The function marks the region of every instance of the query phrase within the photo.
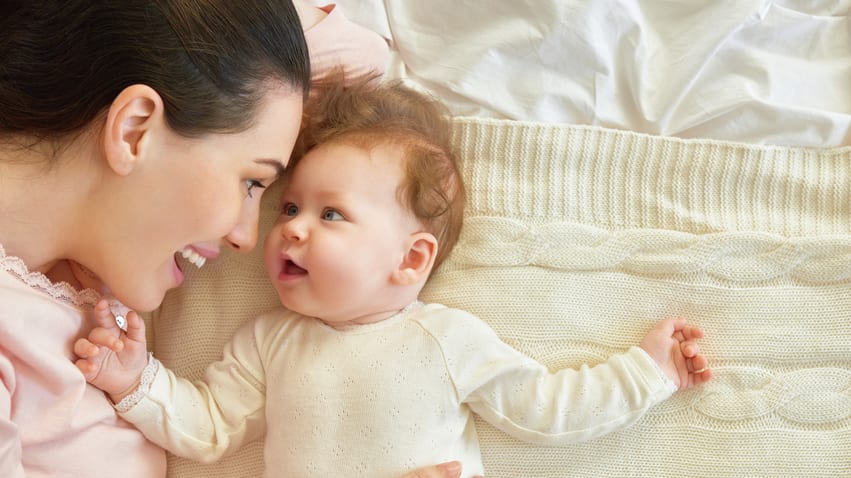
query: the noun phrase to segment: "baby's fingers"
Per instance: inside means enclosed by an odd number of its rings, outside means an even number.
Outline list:
[[[682,333],[684,340],[688,341],[689,340],[694,340],[698,339],[703,338],[704,334],[701,328],[695,326],[687,325],[682,329]]]
[[[146,338],[145,331],[145,326],[144,322],[138,314],[134,311],[130,311],[127,315],[126,319],[127,323],[127,328],[126,330],[127,338],[136,342],[145,343]]]
[[[91,358],[99,354],[99,347],[83,337],[75,341],[73,348],[75,355],[83,359]]]
[[[701,385],[707,382],[711,379],[712,375],[712,370],[707,368],[693,375],[693,384],[696,386]]]
[[[97,371],[98,366],[87,359],[79,359],[74,362],[77,367],[87,380]]]
[[[123,341],[116,337],[114,331],[101,327],[97,327],[91,331],[88,338],[91,343],[106,347],[115,352],[120,352],[124,347]]]
[[[688,358],[692,358],[697,356],[700,352],[700,348],[697,342],[692,340],[688,340],[680,343],[680,348],[682,353],[684,357]]]
[[[116,322],[116,318],[110,308],[108,301],[102,298],[94,307],[94,316],[96,322],[100,327],[114,331],[121,329]]]
[[[703,384],[710,380],[712,373],[708,366],[708,360],[702,355],[697,355],[689,360],[690,378],[690,385],[695,386]]]
[[[688,371],[691,374],[699,373],[708,368],[708,362],[704,355],[698,355],[697,356],[687,359],[687,363]]]
[[[84,338],[79,338],[74,344],[73,348],[76,355],[80,358],[75,361],[75,364],[87,379],[98,370],[98,366],[93,359],[98,355],[101,348]]]
[[[686,323],[685,319],[681,318],[667,318],[661,320],[656,324],[655,328],[660,331],[666,336],[673,336],[679,332],[684,328]]]

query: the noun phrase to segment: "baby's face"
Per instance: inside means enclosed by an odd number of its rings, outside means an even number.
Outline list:
[[[400,265],[406,254],[410,235],[422,230],[416,218],[398,202],[397,189],[403,176],[399,148],[381,146],[368,150],[341,143],[331,143],[314,148],[297,164],[282,193],[280,217],[267,237],[265,247],[265,259],[268,272],[284,306],[291,310],[334,324],[369,322],[366,318],[383,310],[391,299],[391,275]]]

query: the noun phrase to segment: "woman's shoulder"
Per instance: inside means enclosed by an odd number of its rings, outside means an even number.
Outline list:
[[[87,306],[93,306],[101,296],[98,292],[92,289],[84,289],[79,291],[66,281],[54,282],[41,272],[35,271],[30,271],[24,261],[18,257],[8,254],[0,243],[0,304],[14,304],[18,301],[34,301],[56,302],[76,308]]]

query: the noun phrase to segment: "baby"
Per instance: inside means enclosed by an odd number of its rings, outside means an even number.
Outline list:
[[[79,368],[90,382],[108,393],[122,417],[135,424],[152,441],[178,455],[209,463],[251,440],[265,436],[265,476],[344,476],[395,477],[420,466],[459,459],[467,476],[484,475],[472,412],[518,439],[538,444],[562,445],[592,438],[626,427],[674,392],[707,382],[712,374],[696,342],[703,332],[679,319],[661,320],[637,346],[598,365],[550,372],[545,366],[504,344],[482,320],[463,311],[418,301],[418,295],[433,269],[445,259],[460,235],[465,191],[450,143],[448,121],[439,103],[400,84],[341,83],[330,80],[307,117],[302,139],[303,154],[288,166],[278,220],[265,240],[265,264],[283,306],[242,326],[224,349],[222,360],[209,366],[204,381],[192,383],[175,375],[146,353],[144,325],[135,312],[128,315],[126,333],[118,327],[105,302],[95,309],[101,326],[75,345]]]

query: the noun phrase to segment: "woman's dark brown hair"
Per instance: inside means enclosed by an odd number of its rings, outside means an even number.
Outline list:
[[[308,51],[296,11],[290,0],[163,0],[131,1],[99,0],[7,0],[0,5],[0,136],[21,135],[37,140],[54,140],[81,131],[103,112],[126,86],[144,84],[154,88],[163,98],[168,126],[184,136],[241,131],[250,127],[266,89],[277,82],[307,94],[310,80]]]

